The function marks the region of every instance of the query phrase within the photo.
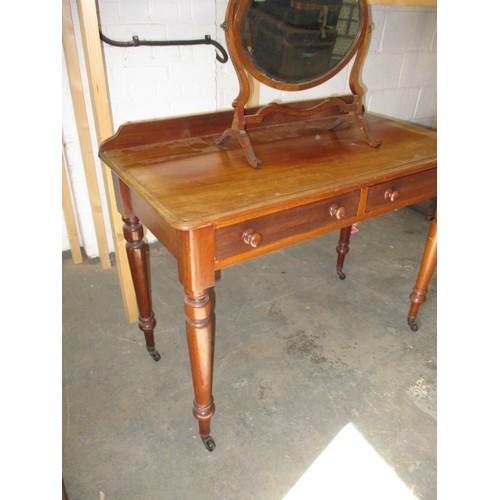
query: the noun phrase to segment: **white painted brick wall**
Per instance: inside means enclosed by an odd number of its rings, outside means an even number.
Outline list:
[[[130,121],[214,110],[216,106],[215,51],[213,47],[204,45],[193,46],[143,47],[118,48],[104,44],[104,48],[113,115],[115,126]],[[144,40],[182,40],[204,38],[207,34],[215,37],[215,5],[213,1],[201,0],[156,1],[138,0],[99,0],[101,30],[110,38],[122,41],[131,41],[133,34]]]
[[[115,129],[124,122],[195,113],[229,108],[238,93],[238,82],[231,63],[221,64],[215,58],[216,52],[214,46],[150,47],[118,48],[103,44],[113,118]],[[367,90],[366,107],[370,111],[431,126],[436,110],[436,9],[424,8],[374,6],[369,9],[374,27],[361,78]],[[112,39],[130,41],[135,34],[142,39],[182,39],[203,38],[207,33],[226,47],[224,33],[220,27],[225,17],[227,0],[97,0],[103,33]],[[67,144],[66,153],[77,212],[82,246],[89,257],[98,257],[97,244],[94,233],[74,119],[71,115],[71,102],[67,80],[63,78],[63,130]],[[260,90],[261,102],[279,99],[287,101],[349,92],[348,83],[349,66],[334,79],[314,89],[300,92],[281,92],[262,86]],[[76,0],[71,0],[78,43],[81,52]],[[69,250],[69,243],[63,226],[63,250]],[[108,221],[108,245],[114,250]],[[88,115],[93,129],[92,111],[89,104]],[[98,167],[98,176],[102,188],[102,178]],[[86,74],[83,62],[81,72]]]
[[[428,126],[432,125],[436,113],[437,83],[436,32],[437,28],[436,9],[430,8],[395,7],[379,6],[371,8],[373,28],[370,44],[363,71],[363,82],[367,89],[366,102],[367,109],[373,112],[391,116]]]

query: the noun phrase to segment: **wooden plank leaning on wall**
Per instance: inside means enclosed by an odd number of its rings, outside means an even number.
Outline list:
[[[74,264],[81,264],[83,260],[79,242],[77,227],[71,198],[70,189],[63,156],[62,161],[62,202],[63,212],[69,240],[72,259]]]
[[[66,64],[75,118],[89,196],[99,255],[102,269],[111,269],[111,264],[108,247],[103,213],[95,165],[92,145],[84,95],[82,79],[80,70],[75,36],[69,0],[64,0],[62,7],[62,32],[63,48]]]
[[[77,0],[78,11],[83,44],[95,126],[98,143],[100,143],[114,134],[111,114],[106,73],[105,69],[99,30],[96,0]],[[124,306],[127,319],[131,322],[137,321],[138,313],[136,298],[126,252],[125,241],[123,236],[121,216],[116,207],[116,197],[111,172],[108,167],[101,163],[112,230],[116,262]]]

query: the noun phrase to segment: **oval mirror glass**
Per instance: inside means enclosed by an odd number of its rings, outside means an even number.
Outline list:
[[[361,30],[361,9],[359,0],[250,0],[244,10],[239,28],[241,48],[247,61],[245,66],[260,81],[263,75],[266,84],[289,85],[308,85],[329,78],[342,69],[352,56],[356,49]]]

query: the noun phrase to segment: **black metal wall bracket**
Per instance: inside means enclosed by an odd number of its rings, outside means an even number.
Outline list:
[[[216,49],[216,59],[220,62],[225,64],[228,60],[228,55],[224,47],[218,42],[212,39],[210,35],[205,35],[205,38],[193,40],[174,40],[170,41],[164,40],[160,41],[144,40],[140,40],[138,36],[134,35],[131,41],[116,41],[106,37],[100,30],[100,39],[107,44],[117,47],[127,47],[150,46],[175,46],[198,45],[213,45]]]

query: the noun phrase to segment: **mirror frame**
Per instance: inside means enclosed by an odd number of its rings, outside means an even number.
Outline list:
[[[266,85],[280,90],[293,91],[305,90],[319,85],[330,79],[341,71],[353,57],[359,48],[363,40],[362,34],[366,29],[366,25],[368,22],[368,16],[364,14],[363,9],[368,7],[360,0],[358,0],[360,14],[358,31],[355,36],[355,41],[341,60],[341,61],[330,70],[314,79],[299,83],[289,83],[273,79],[260,72],[255,66],[250,59],[247,52],[243,47],[241,35],[241,26],[243,22],[246,9],[253,0],[236,0],[235,5],[234,12],[232,16],[233,22],[229,25],[226,33],[226,37],[231,36],[231,40],[235,43],[228,45],[229,50],[235,52],[231,56],[234,65],[235,60],[241,62],[242,67],[256,79]]]
[[[312,116],[329,108],[336,107],[335,114],[337,118],[329,127],[331,129],[338,125],[339,121],[349,119],[358,125],[370,147],[377,147],[381,145],[381,141],[373,137],[363,117],[364,112],[363,99],[365,91],[360,82],[360,74],[369,39],[369,18],[367,0],[358,0],[360,11],[360,23],[356,40],[341,61],[325,74],[307,82],[290,84],[271,79],[259,71],[249,59],[241,41],[241,26],[245,11],[252,0],[229,0],[226,12],[226,20],[222,26],[225,32],[228,51],[239,81],[240,91],[232,105],[235,110],[232,126],[223,133],[215,142],[222,147],[230,138],[236,139],[240,144],[250,165],[259,169],[263,163],[255,155],[247,129],[247,125],[259,124],[271,113],[284,113],[291,119],[299,119]],[[337,75],[355,57],[349,76],[349,86],[352,94],[328,97],[318,103],[316,102],[310,107],[287,105],[275,102],[262,106],[255,111],[246,109],[251,93],[251,86],[248,74],[263,84],[279,90],[292,91],[305,90],[320,85]]]

